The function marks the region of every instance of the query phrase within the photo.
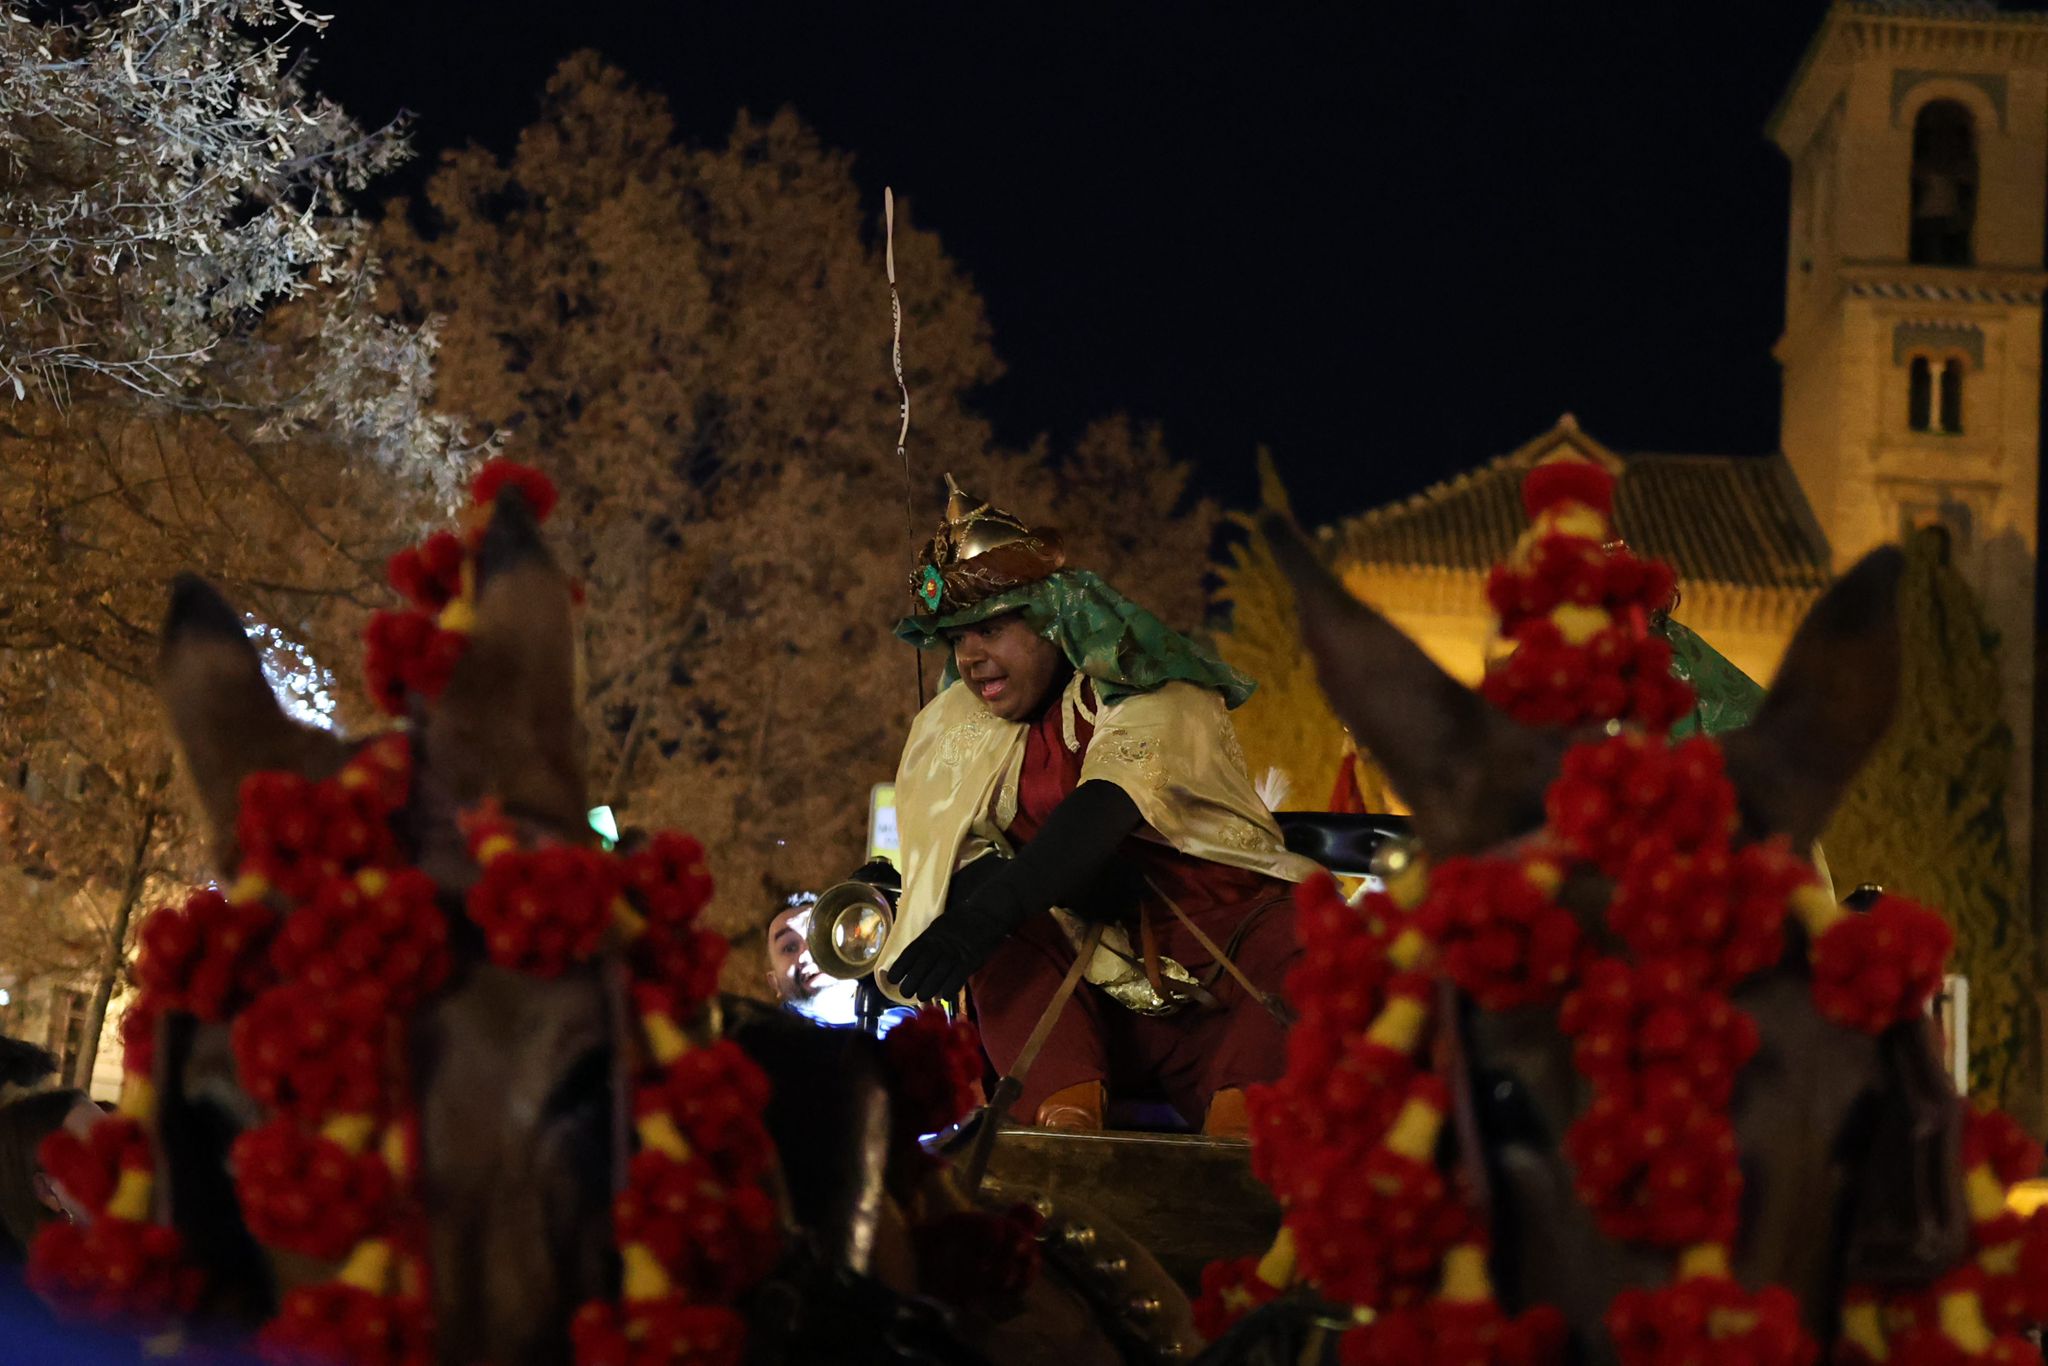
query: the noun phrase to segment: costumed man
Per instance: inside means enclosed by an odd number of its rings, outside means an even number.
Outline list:
[[[904,890],[878,979],[898,999],[949,1000],[964,986],[989,1057],[999,1073],[1013,1076],[1028,1040],[1093,930],[1102,927],[1079,986],[1027,1068],[1011,1117],[1054,1127],[1100,1128],[1108,1094],[1168,1101],[1185,1120],[1217,1135],[1245,1132],[1243,1089],[1283,1071],[1285,1027],[1277,1015],[1278,989],[1298,952],[1291,890],[1315,865],[1286,850],[1274,819],[1254,789],[1229,713],[1255,686],[1087,571],[1067,567],[1060,537],[962,493],[949,476],[947,516],[912,571],[913,613],[896,627],[903,640],[950,654],[939,693],[914,721],[897,776]],[[1206,936],[1258,991],[1255,996],[1201,941]]]

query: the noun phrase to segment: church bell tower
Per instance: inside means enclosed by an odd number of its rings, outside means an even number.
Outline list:
[[[1836,0],[1767,129],[1791,164],[1785,330],[1775,349],[1783,380],[1781,445],[1840,572],[1869,549],[1930,523],[1947,529],[1956,563],[1976,587],[2001,638],[2007,714],[2018,745],[2009,812],[2016,851],[2029,840],[2042,315],[2044,208],[2048,208],[2048,14],[2002,13],[1987,3],[1886,0]]]

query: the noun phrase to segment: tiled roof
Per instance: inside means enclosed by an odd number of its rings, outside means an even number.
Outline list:
[[[1817,588],[1827,583],[1827,557],[1794,479],[1780,458],[1645,454],[1616,457],[1575,434],[1570,439],[1621,468],[1615,512],[1618,531],[1639,553],[1669,560],[1684,581],[1768,588]],[[1521,476],[1536,458],[1559,445],[1559,432],[1408,499],[1339,523],[1325,532],[1340,563],[1359,566],[1430,567],[1484,571],[1507,554],[1527,523],[1518,498]]]

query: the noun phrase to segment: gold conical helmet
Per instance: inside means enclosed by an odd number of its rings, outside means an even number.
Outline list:
[[[1066,555],[1058,532],[1048,528],[1032,529],[1015,516],[963,491],[949,472],[946,476],[948,495],[945,520],[925,546],[909,578],[917,616],[927,618],[950,617],[998,594],[1044,578],[1063,567]]]

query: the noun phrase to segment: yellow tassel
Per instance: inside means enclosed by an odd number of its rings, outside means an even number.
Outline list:
[[[357,1244],[336,1278],[340,1282],[369,1293],[381,1295],[387,1287],[392,1269],[393,1259],[391,1243],[383,1239],[369,1238]]]
[[[1411,927],[1404,929],[1394,938],[1387,951],[1387,960],[1399,971],[1410,971],[1420,965],[1432,948],[1431,942],[1419,931]]]
[[[1989,1349],[1994,1338],[1983,1318],[1981,1305],[1975,1293],[1960,1291],[1940,1297],[1939,1306],[1939,1319],[1942,1332],[1955,1345],[1968,1353],[1979,1353]]]
[[[1524,865],[1523,876],[1528,883],[1547,897],[1555,897],[1563,885],[1564,873],[1560,866],[1546,860],[1537,860]]]
[[[1794,889],[1790,898],[1791,909],[1807,930],[1809,937],[1816,940],[1837,922],[1847,917],[1849,913],[1838,904],[1826,889],[1817,884],[1806,884]]]
[[[467,634],[474,630],[476,619],[473,603],[463,597],[456,597],[445,606],[438,619],[440,629],[454,633]]]
[[[657,1112],[639,1118],[636,1122],[636,1131],[644,1148],[660,1152],[679,1161],[686,1160],[692,1155],[690,1146],[668,1114]]]
[[[355,879],[358,889],[366,895],[374,897],[382,894],[390,886],[390,880],[387,874],[381,870],[372,868],[359,871]]]
[[[1493,1291],[1487,1271],[1485,1250],[1477,1244],[1462,1244],[1452,1248],[1445,1256],[1439,1299],[1456,1304],[1483,1304],[1493,1298]]]
[[[366,1148],[375,1132],[375,1119],[367,1114],[343,1114],[330,1117],[320,1127],[321,1136],[335,1142],[352,1154],[359,1154]]]
[[[473,631],[476,623],[475,606],[476,586],[474,560],[465,555],[459,570],[459,589],[456,595],[444,608],[437,622],[441,629],[464,634]]]
[[[1442,1110],[1427,1099],[1418,1098],[1406,1102],[1391,1125],[1382,1145],[1391,1152],[1418,1162],[1427,1162],[1433,1154],[1444,1116]]]
[[[1607,541],[1611,529],[1606,519],[1587,505],[1566,502],[1546,511],[1531,528],[1544,536],[1581,537],[1599,542]]]
[[[1389,998],[1382,1010],[1368,1029],[1366,1037],[1369,1042],[1387,1047],[1403,1054],[1412,1054],[1418,1047],[1428,1016],[1427,1006],[1420,1000],[1412,996],[1398,995]]]
[[[1677,1279],[1701,1277],[1728,1277],[1731,1273],[1726,1246],[1706,1242],[1688,1247],[1681,1253],[1676,1274]]]
[[[140,1072],[127,1072],[123,1074],[117,1110],[121,1116],[144,1122],[154,1117],[157,1100],[156,1090],[150,1077]]]
[[[640,937],[646,929],[646,920],[635,911],[627,900],[622,897],[614,900],[611,909],[614,922],[618,927],[624,939],[631,941]]]
[[[624,1266],[622,1299],[631,1302],[658,1300],[666,1296],[671,1288],[670,1280],[651,1250],[642,1243],[628,1243],[621,1249]]]
[[[1600,608],[1568,603],[1555,608],[1550,614],[1550,620],[1557,627],[1567,643],[1576,646],[1583,645],[1612,624],[1612,617]]]
[[[254,872],[243,872],[230,886],[226,900],[235,905],[250,905],[260,902],[268,895],[270,888],[266,879]]]
[[[641,1017],[643,1030],[655,1059],[659,1064],[666,1066],[690,1049],[688,1041],[673,1019],[664,1014],[648,1013]]]
[[[120,1172],[115,1190],[105,1206],[108,1218],[138,1222],[144,1222],[150,1219],[153,1193],[153,1177],[150,1172],[130,1169]]]
[[[501,856],[517,852],[517,843],[509,834],[498,833],[489,836],[479,843],[475,856],[479,867],[486,867]]]
[[[1269,1250],[1262,1256],[1255,1269],[1256,1279],[1274,1290],[1284,1290],[1293,1283],[1296,1272],[1296,1248],[1291,1230],[1283,1224]]]
[[[1988,1164],[1980,1164],[1967,1171],[1965,1181],[1966,1200],[1973,1222],[1982,1223],[1998,1218],[2006,1212],[2006,1190]]]
[[[2019,1268],[2020,1240],[2014,1240],[1984,1249],[1977,1257],[1977,1264],[1990,1275],[2005,1276],[2016,1274]]]
[[[1426,860],[1418,856],[1411,859],[1408,865],[1387,882],[1386,890],[1391,899],[1404,910],[1413,910],[1428,897],[1428,874]]]
[[[396,1123],[386,1127],[380,1138],[379,1147],[380,1153],[387,1168],[395,1178],[402,1180],[410,1176],[410,1158],[404,1128]]]
[[[1888,1341],[1883,1325],[1879,1306],[1875,1301],[1865,1300],[1844,1306],[1841,1322],[1843,1338],[1876,1362],[1882,1363],[1889,1359]]]

